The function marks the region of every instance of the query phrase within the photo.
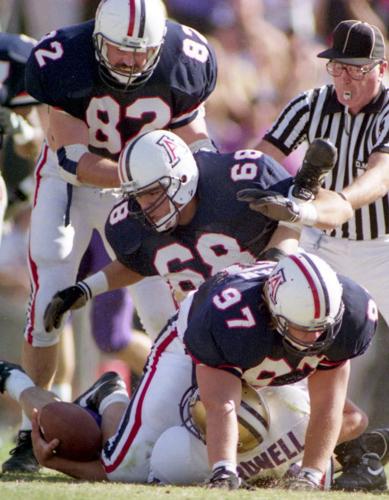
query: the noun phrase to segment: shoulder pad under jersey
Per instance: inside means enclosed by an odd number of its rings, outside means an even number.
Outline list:
[[[201,103],[205,101],[215,88],[217,76],[217,64],[215,54],[213,49],[205,37],[192,28],[168,21],[166,38],[163,46],[160,60],[153,77],[162,81],[168,82],[175,96],[176,118],[178,113],[183,114],[198,107]]]
[[[88,22],[54,31],[42,38],[29,57],[26,68],[26,81],[27,91],[38,100],[47,104],[60,107],[66,109],[66,104],[69,99],[79,99],[89,95],[93,86],[97,69],[92,38],[94,22],[89,20]]]

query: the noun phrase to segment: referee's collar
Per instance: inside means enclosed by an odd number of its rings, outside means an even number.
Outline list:
[[[373,100],[368,103],[365,107],[361,109],[360,114],[365,112],[370,113],[378,113],[382,108],[382,106],[385,100],[387,89],[382,83],[380,90]],[[338,112],[342,112],[345,110],[345,106],[338,101],[336,94],[335,88],[332,84],[332,91],[330,97],[326,106],[326,111],[330,113]]]

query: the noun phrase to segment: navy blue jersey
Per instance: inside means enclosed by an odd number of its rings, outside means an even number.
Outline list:
[[[223,154],[201,151],[194,155],[199,169],[199,181],[196,195],[198,199],[197,211],[191,222],[184,226],[178,226],[173,232],[159,233],[143,224],[139,220],[128,214],[128,202],[124,200],[114,207],[106,223],[106,236],[118,259],[122,264],[145,276],[160,275],[170,282],[176,293],[183,294],[198,287],[207,277],[236,262],[252,263],[265,247],[277,226],[276,222],[250,209],[248,203],[237,201],[236,197],[238,190],[249,187],[258,187],[279,192],[286,195],[292,182],[291,178],[284,168],[270,157],[253,150],[244,150],[233,153]]]
[[[226,369],[241,376],[249,383],[255,386],[282,385],[293,383],[308,376],[318,369],[332,369],[345,361],[361,354],[366,350],[374,334],[377,320],[377,309],[375,303],[364,289],[348,278],[341,276],[337,276],[343,288],[343,299],[345,310],[340,329],[333,343],[320,354],[307,357],[296,356],[285,349],[282,336],[273,328],[271,315],[262,297],[264,283],[275,265],[271,263],[259,263],[254,266],[234,266],[221,272],[203,284],[195,294],[188,315],[188,325],[184,334],[184,342],[188,351],[196,361],[214,367]]]
[[[0,105],[12,108],[18,106],[36,104],[36,100],[27,94],[25,83],[25,71],[26,63],[36,41],[24,35],[20,35],[4,33],[0,33]]]
[[[214,89],[216,81],[216,60],[212,50],[204,38],[192,29],[167,20],[167,32],[158,64],[151,77],[144,85],[127,92],[116,91],[106,85],[100,78],[92,37],[94,26],[94,20],[59,30],[50,34],[41,40],[28,61],[26,77],[28,91],[40,101],[62,109],[71,115],[85,122],[89,128],[90,148],[93,152],[116,160],[127,141],[149,130],[169,128],[173,129],[187,124],[197,116],[198,108],[206,99]]]

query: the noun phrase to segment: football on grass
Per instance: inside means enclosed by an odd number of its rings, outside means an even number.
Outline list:
[[[98,458],[101,447],[102,438],[100,429],[93,417],[83,408],[74,404],[65,402],[52,402],[43,407],[40,412],[39,419],[40,432],[47,443],[56,438],[60,441],[55,451],[58,456],[64,458],[77,461],[91,461]]]

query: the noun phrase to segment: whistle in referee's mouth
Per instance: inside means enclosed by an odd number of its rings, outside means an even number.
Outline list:
[[[350,100],[352,96],[352,95],[351,91],[344,91],[343,96],[344,99],[346,100]]]

